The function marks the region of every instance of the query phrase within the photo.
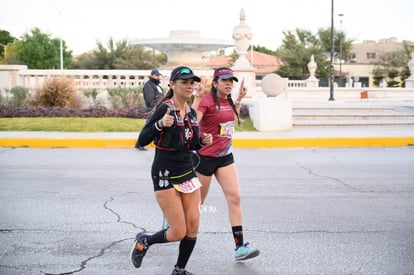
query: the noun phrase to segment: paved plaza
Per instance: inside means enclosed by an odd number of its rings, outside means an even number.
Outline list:
[[[246,240],[262,251],[260,256],[242,263],[235,263],[233,257],[233,244],[224,197],[217,184],[213,184],[208,198],[201,210],[201,227],[196,247],[187,269],[197,274],[411,274],[414,269],[414,146],[398,146],[392,147],[290,148],[234,149],[241,181],[242,202]],[[27,148],[0,148],[0,248],[0,275],[54,274],[170,274],[176,259],[178,243],[151,246],[140,269],[135,269],[130,262],[129,253],[135,234],[141,231],[154,232],[161,228],[162,215],[155,201],[150,180],[150,169],[154,150],[142,151],[131,149],[51,148],[47,149]]]

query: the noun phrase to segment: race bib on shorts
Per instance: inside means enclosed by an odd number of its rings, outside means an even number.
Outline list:
[[[220,123],[220,136],[227,137],[231,138],[235,131],[234,125],[234,121],[228,121],[230,122]]]
[[[191,193],[200,188],[202,184],[201,184],[197,177],[191,179],[179,184],[177,183],[173,183],[174,188],[178,191],[182,193]]]

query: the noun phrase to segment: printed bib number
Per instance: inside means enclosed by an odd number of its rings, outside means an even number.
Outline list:
[[[234,121],[228,121],[230,122],[222,123],[220,125],[220,136],[228,137],[231,138],[235,131],[234,126]]]
[[[197,178],[193,178],[180,184],[173,184],[174,188],[178,191],[182,193],[191,193],[200,188],[201,187],[201,183],[200,182]]]

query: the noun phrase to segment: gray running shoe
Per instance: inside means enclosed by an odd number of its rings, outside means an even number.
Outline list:
[[[130,256],[131,256],[131,260],[134,267],[138,268],[141,266],[144,255],[145,257],[146,252],[148,249],[147,240],[146,242],[147,237],[149,237],[142,232],[137,235],[132,248]]]
[[[194,275],[194,273],[189,272],[184,269],[176,267],[175,267],[172,272],[172,275]]]

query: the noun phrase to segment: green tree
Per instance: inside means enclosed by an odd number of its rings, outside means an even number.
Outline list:
[[[378,57],[379,61],[375,63],[375,68],[373,69],[374,81],[374,85],[379,86],[379,83],[384,80],[387,84],[387,87],[405,87],[405,80],[409,75],[409,71],[407,63],[410,58],[410,49],[408,45],[404,42],[403,49],[397,51],[391,52],[386,53]]]
[[[6,50],[9,45],[10,44],[14,42],[15,38],[16,37],[11,36],[9,32],[5,30],[1,30],[0,28],[0,57],[1,63],[5,63],[5,59],[7,59],[7,52]]]
[[[335,30],[334,33],[334,56],[338,61],[341,57],[340,54],[340,50],[341,44],[342,42],[342,58],[345,62],[346,63],[350,58],[350,52],[351,54],[353,40],[346,37],[346,32],[342,31],[342,33]],[[317,38],[321,41],[321,45],[325,53],[330,53],[330,28],[325,28],[327,29],[320,28],[317,33]]]
[[[154,53],[156,52],[151,50],[147,50],[142,47],[130,47],[121,57],[116,60],[115,68],[120,69],[146,69],[157,68],[166,63],[167,62],[167,58],[166,54]]]
[[[21,43],[19,40],[15,40],[12,42],[7,44],[7,45],[5,48],[3,63],[4,64],[18,64],[22,63],[17,59],[17,55],[16,50],[18,44]]]
[[[258,45],[256,46],[253,45],[253,49],[254,51],[263,53],[276,56],[276,52],[266,48],[266,47]],[[249,49],[250,51],[252,47],[249,47]]]
[[[280,74],[283,77],[287,77],[291,79],[306,79],[309,75],[307,65],[309,62],[312,55],[314,55],[315,61],[318,65],[317,71],[317,75],[325,75],[325,67],[329,65],[324,54],[324,50],[321,44],[321,41],[316,38],[317,37],[307,30],[296,29],[295,31],[287,31],[283,32],[284,38],[281,46],[277,49],[276,54],[281,60],[283,64],[276,73]]]
[[[72,64],[71,69],[95,69],[97,68],[95,55],[93,51],[91,51],[89,52],[83,53],[79,55],[73,57],[73,61]]]
[[[326,29],[319,29],[315,35],[310,31],[297,28],[293,31],[283,31],[284,38],[281,45],[276,51],[275,55],[279,57],[283,64],[279,69],[277,73],[284,77],[287,77],[291,79],[305,79],[309,77],[309,72],[307,66],[312,55],[314,55],[315,61],[318,65],[316,75],[322,78],[329,78],[330,57],[330,28]],[[344,33],[335,32],[334,41],[334,53],[335,57],[339,62],[340,48],[340,39],[342,36],[342,60],[348,60],[349,53],[352,46],[352,40],[346,39],[346,34]]]
[[[129,47],[126,39],[118,41],[114,41],[113,38],[109,38],[106,46],[99,41],[97,43],[97,49],[91,52],[83,54],[75,58],[73,68],[80,69],[148,69],[156,67],[166,63],[167,59],[165,54],[156,53],[151,50],[147,50],[142,47]]]
[[[44,33],[38,28],[33,28],[30,34],[28,33],[24,34],[19,42],[16,46],[16,58],[21,63],[27,65],[29,69],[56,69],[60,68],[60,39],[51,37],[51,35]],[[64,67],[70,66],[72,59],[72,52],[68,50],[65,41],[62,41],[63,55],[63,63]]]
[[[99,40],[97,43],[97,47],[96,54],[97,60],[96,60],[98,67],[97,69],[116,69],[115,63],[117,59],[121,57],[126,52],[128,47],[128,43],[126,39],[118,41],[114,41],[112,37],[109,37],[107,44],[107,49]]]

